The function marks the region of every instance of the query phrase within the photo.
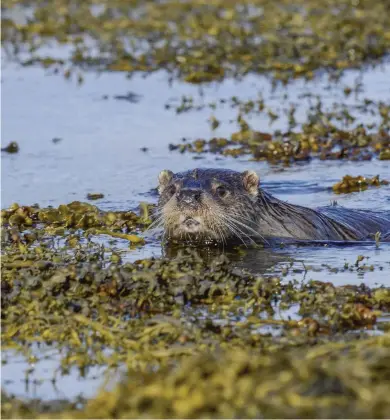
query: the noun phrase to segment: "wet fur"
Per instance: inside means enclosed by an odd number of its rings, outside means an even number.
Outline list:
[[[252,218],[256,211],[256,197],[252,196],[246,192],[236,172],[224,170],[222,177],[220,170],[209,169],[205,170],[192,171],[176,174],[166,188],[161,190],[158,211],[162,218],[166,237],[199,242],[221,242],[226,243],[233,238],[240,238],[244,242],[253,242],[252,236],[262,237],[257,230],[256,221]],[[179,188],[188,184],[188,180],[193,180],[203,190],[203,197],[201,202],[195,210],[179,202],[175,195],[169,194],[169,186],[174,184]],[[180,230],[179,218],[183,215],[200,217],[203,221],[204,231],[198,234],[190,234]],[[229,197],[224,200],[219,199],[212,191],[216,185],[223,185],[229,188]]]
[[[288,238],[300,240],[321,240],[344,241],[372,239],[376,232],[382,232],[382,239],[388,240],[390,228],[390,215],[361,210],[352,210],[337,206],[330,206],[316,210],[284,202],[272,196],[253,183],[258,180],[255,174],[251,174],[222,169],[198,169],[176,174],[169,173],[160,178],[160,198],[154,225],[163,227],[165,237],[198,242],[219,242],[226,243],[237,238],[245,243],[252,242],[267,242],[267,238]],[[171,194],[170,189],[173,184],[178,192],[185,188],[195,188],[202,191],[202,199],[195,207],[179,201],[177,194]],[[202,219],[202,231],[192,234],[182,231],[179,219],[187,216]],[[214,193],[216,185],[224,185],[230,190],[227,199],[221,199]]]

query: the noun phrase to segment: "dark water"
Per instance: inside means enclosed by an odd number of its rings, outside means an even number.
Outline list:
[[[199,96],[199,88],[177,82],[169,87],[165,73],[158,73],[146,79],[138,77],[128,80],[121,74],[86,75],[86,83],[80,87],[56,75],[50,75],[37,68],[21,69],[3,60],[2,69],[2,145],[17,140],[21,151],[14,155],[2,154],[2,209],[15,201],[22,204],[57,205],[75,200],[84,200],[88,192],[102,192],[106,198],[94,203],[103,209],[135,209],[141,201],[156,201],[150,192],[155,186],[159,171],[166,168],[181,171],[197,167],[220,167],[238,170],[253,169],[259,173],[263,187],[279,198],[295,203],[314,207],[326,205],[334,200],[346,207],[390,210],[390,188],[384,187],[346,195],[335,195],[329,187],[346,174],[372,176],[379,174],[381,178],[390,180],[390,165],[388,161],[356,162],[315,162],[286,168],[250,161],[245,158],[235,159],[207,156],[195,161],[193,156],[168,151],[168,143],[179,143],[182,136],[190,139],[228,136],[237,127],[227,122],[237,114],[227,107],[214,113],[223,124],[213,133],[207,121],[211,113],[210,109],[178,115],[164,107],[168,99],[189,95]],[[258,274],[283,275],[286,280],[308,281],[312,279],[332,282],[337,285],[345,284],[390,285],[390,245],[360,244],[342,247],[299,247],[289,246],[284,249],[248,250],[245,256],[229,255],[239,269],[244,268]],[[350,106],[363,97],[386,101],[390,96],[390,64],[362,74],[350,70],[339,85],[329,90],[325,78],[309,83],[298,81],[287,87],[288,99],[284,99],[285,88],[273,92],[267,78],[249,76],[242,82],[226,81],[220,85],[204,89],[204,102],[236,95],[243,99],[256,98],[258,92],[262,93],[268,106],[281,110],[293,102],[302,104],[297,116],[303,122],[308,103],[299,96],[307,92],[320,95],[325,104],[349,102]],[[75,371],[59,379],[55,386],[50,380],[58,365],[58,356],[50,350],[37,349],[37,354],[46,357],[34,366],[37,383],[26,388],[24,381],[25,370],[32,367],[17,356],[7,353],[2,356],[9,362],[2,367],[2,387],[17,395],[47,398],[72,398],[82,393],[86,396],[93,395],[104,379],[101,369],[92,369],[85,380],[80,381]],[[145,247],[127,253],[128,260],[162,255],[159,241],[149,238]],[[283,116],[270,127],[267,117],[258,116],[248,119],[253,128],[265,131],[285,128],[287,121]],[[353,84],[359,76],[365,89],[358,99],[352,96],[346,100],[342,92],[343,86]],[[367,264],[374,266],[372,271],[345,269],[345,263],[353,266],[359,254],[368,257]],[[127,95],[128,91],[139,95],[138,102],[115,99],[114,95]],[[128,250],[127,241],[118,241],[118,246]],[[53,137],[62,139],[54,144]]]

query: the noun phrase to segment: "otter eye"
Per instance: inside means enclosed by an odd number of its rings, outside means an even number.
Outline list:
[[[167,192],[171,195],[174,195],[176,192],[176,186],[174,185],[170,185],[172,186],[169,186],[167,190],[169,191]]]
[[[228,192],[227,188],[223,186],[218,186],[216,189],[216,193],[222,198],[227,196]]]

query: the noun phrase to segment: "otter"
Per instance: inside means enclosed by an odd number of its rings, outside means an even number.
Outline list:
[[[226,243],[238,240],[245,242],[266,243],[272,238],[318,241],[355,241],[372,239],[378,231],[387,242],[390,238],[390,214],[332,206],[313,209],[291,204],[275,198],[261,188],[258,175],[252,170],[247,170],[241,173],[236,171],[224,169],[195,169],[174,174],[171,170],[164,170],[160,173],[158,190],[160,195],[157,207],[157,216],[154,224],[163,227],[165,236],[169,239],[175,239],[201,243]]]

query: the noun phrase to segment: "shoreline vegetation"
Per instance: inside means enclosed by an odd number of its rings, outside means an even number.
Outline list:
[[[390,411],[390,321],[390,291],[388,284],[335,286],[329,281],[285,281],[284,276],[294,269],[294,259],[281,275],[251,274],[234,266],[234,260],[214,251],[208,259],[199,250],[182,247],[169,248],[163,257],[126,262],[125,253],[149,244],[142,234],[150,224],[151,205],[143,203],[139,212],[104,212],[90,203],[75,202],[55,208],[15,205],[1,212],[1,284],[3,365],[13,360],[11,354],[19,354],[26,363],[26,384],[47,347],[57,352],[60,377],[75,369],[85,378],[91,366],[105,366],[107,378],[122,368],[125,372],[112,389],[99,391],[96,396],[84,401],[44,401],[19,398],[2,389],[2,418],[262,418],[387,418]],[[165,70],[170,78],[202,86],[252,74],[264,75],[288,92],[289,82],[297,78],[312,79],[325,71],[336,86],[345,69],[363,69],[387,60],[390,49],[390,0],[296,0],[272,0],[148,1],[129,0],[43,1],[2,0],[2,49],[21,66],[40,66],[82,84],[84,71],[122,72],[128,76]],[[229,106],[237,112],[237,129],[227,138],[191,139],[169,145],[170,150],[198,155],[208,152],[223,158],[244,156],[252,160],[287,166],[313,160],[390,160],[390,104],[363,97],[357,110],[340,103],[327,108],[316,97],[305,121],[297,123],[297,108],[287,108],[288,125],[284,131],[265,132],[252,129],[249,118],[265,112],[271,122],[279,117],[267,104],[267,98],[252,99],[235,97],[205,104],[191,97],[183,97],[180,103],[167,103],[166,108],[179,114],[209,107],[211,130],[216,130],[221,123],[214,115],[218,107]],[[389,188],[387,179],[346,176],[332,187],[336,193],[356,192],[371,187]],[[364,255],[358,255],[355,262],[331,269],[360,273],[377,270]],[[19,148],[10,138],[3,152],[18,154]],[[359,90],[360,86],[340,87],[345,98]],[[55,52],[58,46],[68,52],[59,59]],[[86,197],[96,201],[104,196],[97,192]],[[247,250],[240,248],[233,251],[243,256]],[[304,271],[316,276],[311,267],[304,267]],[[18,12],[24,19],[14,19]]]
[[[266,73],[278,80],[286,81],[292,77],[312,78],[317,70],[333,71],[336,76],[343,70],[376,63],[390,52],[390,29],[388,25],[389,1],[349,0],[328,0],[320,3],[314,0],[296,0],[293,5],[289,0],[245,0],[238,3],[232,0],[188,1],[91,0],[81,1],[54,0],[50,2],[36,0],[25,3],[19,0],[4,0],[2,4],[3,11],[18,7],[24,8],[28,19],[17,23],[5,17],[2,21],[3,42],[10,52],[27,56],[20,59],[23,65],[42,63],[45,67],[70,65],[65,74],[74,67],[126,72],[130,74],[137,72],[149,73],[163,68],[175,78],[179,78],[190,83],[204,83],[221,80],[226,77],[242,77],[249,73]],[[49,55],[40,55],[40,48],[53,43],[70,46],[70,55],[64,59],[58,59]]]

